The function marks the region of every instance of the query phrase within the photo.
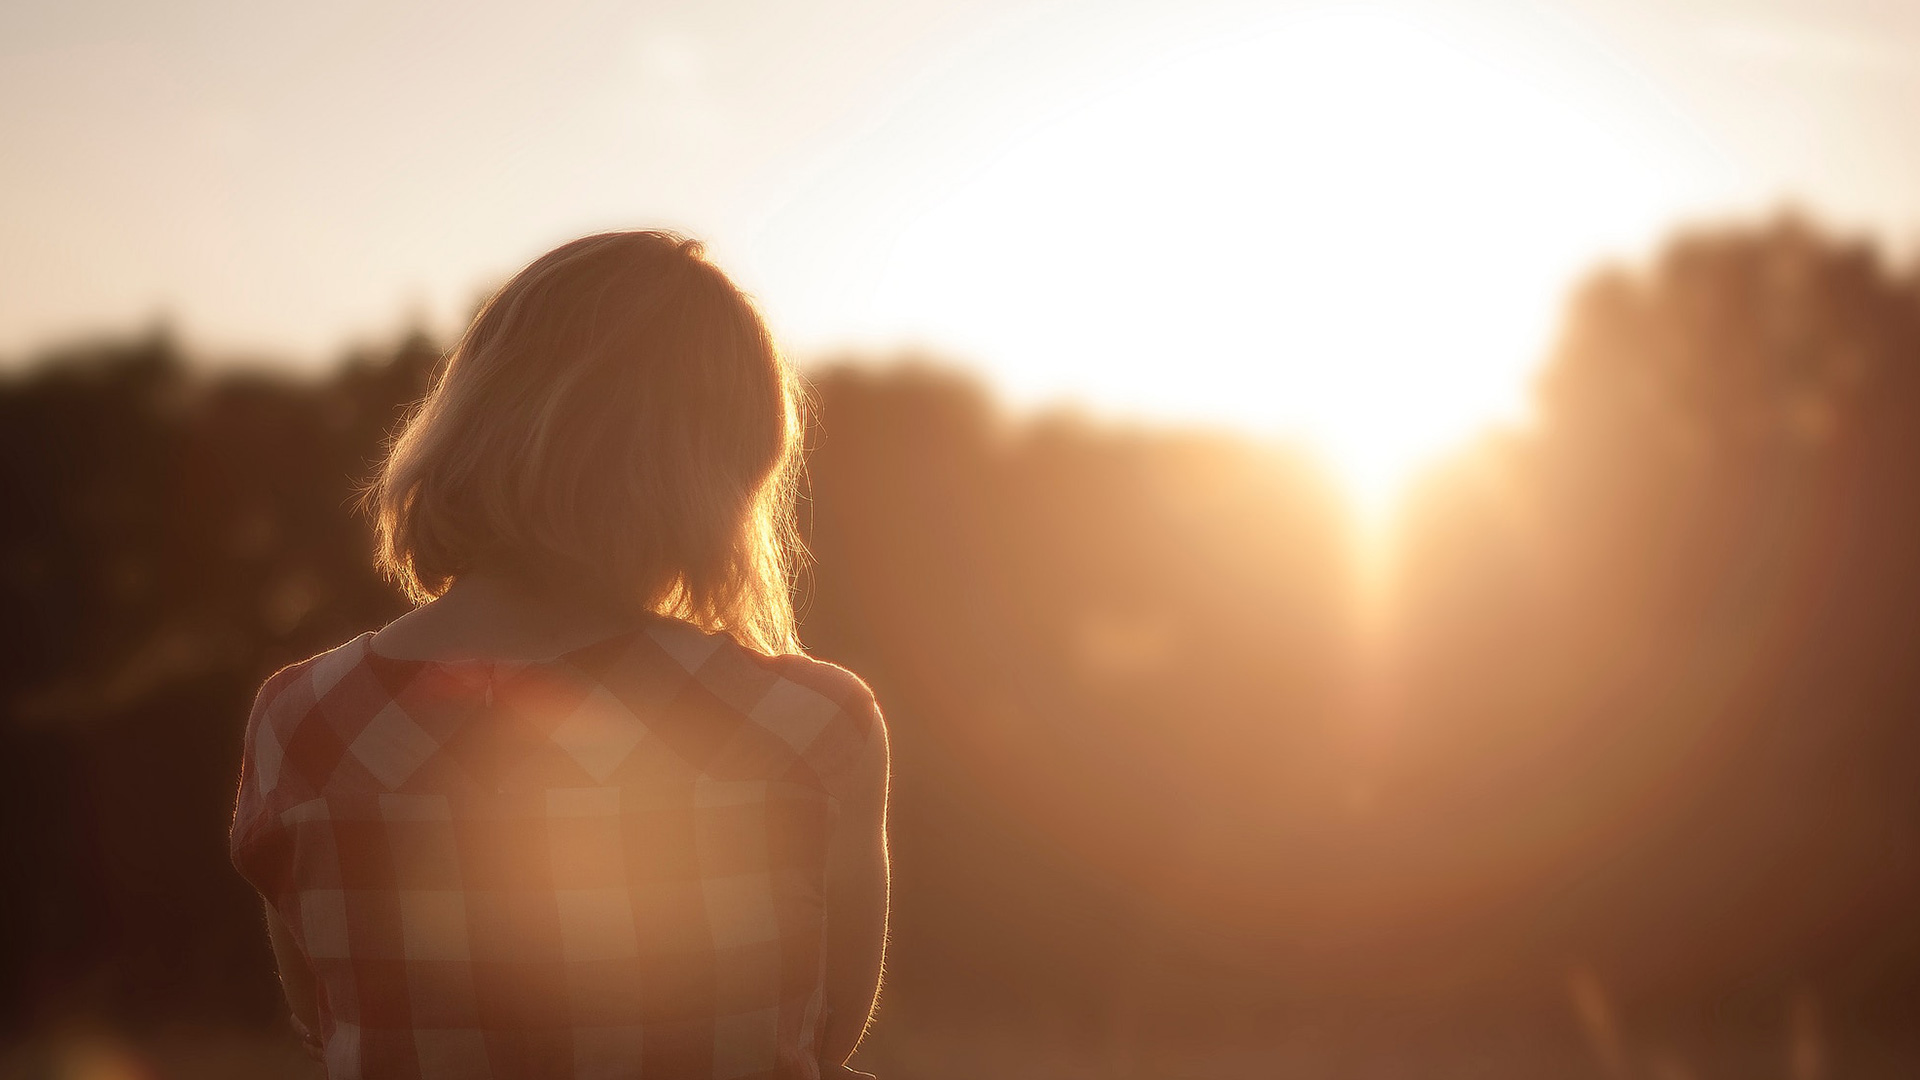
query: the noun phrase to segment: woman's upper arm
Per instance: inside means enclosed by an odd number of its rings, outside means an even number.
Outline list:
[[[887,888],[887,809],[890,781],[890,748],[886,727],[876,704],[868,703],[869,719],[862,734],[861,747],[838,791],[839,811],[829,847],[828,885],[830,903],[834,894],[871,901],[876,894],[883,914]]]
[[[296,1030],[311,1055],[319,1049],[312,1033],[319,1025],[317,982],[301,945],[273,901],[288,895],[292,843],[279,818],[283,733],[277,736],[269,730],[275,708],[300,664],[279,671],[265,681],[257,693],[244,730],[239,785],[227,842],[232,866],[261,894],[270,944],[283,990]]]
[[[869,713],[859,752],[851,770],[851,778],[840,794],[843,813],[883,836],[890,783],[890,748],[887,728],[876,702],[869,702],[865,707]]]
[[[876,1003],[884,960],[889,894],[886,816],[889,781],[890,755],[886,730],[876,705],[872,710],[859,755],[839,795],[840,810],[828,848],[826,874],[826,990],[830,1019],[821,1058],[828,1066],[841,1064],[859,1043]]]

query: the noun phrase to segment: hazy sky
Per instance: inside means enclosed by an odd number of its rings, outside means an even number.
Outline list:
[[[1403,427],[1446,413],[1421,439],[1457,436],[1462,417],[1511,410],[1567,280],[1602,253],[1638,253],[1673,222],[1755,212],[1792,197],[1834,223],[1903,238],[1920,225],[1920,3],[1573,0],[1569,2],[1229,3],[1222,0],[877,0],[499,3],[14,1],[0,7],[0,357],[93,331],[139,327],[164,310],[188,341],[217,353],[313,365],[416,319],[443,331],[464,318],[480,291],[556,242],[598,228],[664,224],[696,233],[759,299],[797,354],[920,343],[982,368],[1017,401],[1067,394],[1116,410],[1305,429],[1351,443],[1376,430],[1382,380],[1421,400],[1460,399],[1405,415]]]

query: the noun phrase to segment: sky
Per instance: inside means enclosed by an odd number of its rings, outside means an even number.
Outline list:
[[[0,359],[15,364],[47,345],[165,323],[215,360],[317,370],[355,344],[380,345],[411,325],[451,335],[486,291],[553,244],[598,229],[661,225],[693,233],[756,298],[795,356],[926,354],[973,368],[1016,406],[1070,400],[1103,414],[1224,423],[1303,436],[1375,488],[1485,423],[1518,419],[1568,285],[1603,259],[1638,259],[1677,225],[1761,216],[1791,201],[1837,228],[1875,233],[1901,249],[1920,229],[1920,3],[1657,0],[1349,2],[1205,0],[760,0],[365,3],[16,1],[0,6]]]

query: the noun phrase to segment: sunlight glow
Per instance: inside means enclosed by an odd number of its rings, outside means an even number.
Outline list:
[[[979,358],[1017,402],[1070,398],[1124,414],[1231,424],[1305,439],[1334,466],[1367,516],[1381,515],[1419,464],[1491,422],[1524,417],[1528,377],[1542,357],[1567,284],[1599,254],[1643,241],[1673,209],[1658,153],[1598,98],[1498,49],[1382,9],[1342,9],[1284,20],[1171,58],[1042,114],[903,224],[869,303],[888,318]]]

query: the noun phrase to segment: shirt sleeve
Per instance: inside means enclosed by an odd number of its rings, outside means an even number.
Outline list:
[[[286,860],[273,857],[283,829],[278,819],[276,794],[284,757],[281,734],[274,729],[272,713],[294,670],[288,667],[268,679],[257,692],[244,730],[238,786],[228,840],[230,862],[263,896],[272,897],[282,875],[275,865]]]
[[[804,685],[826,715],[808,725],[810,737],[798,743],[804,764],[830,796],[843,801],[884,801],[889,763],[888,733],[881,709],[871,688],[855,674],[836,665],[800,656],[781,657],[783,672],[789,680]],[[811,711],[813,706],[803,706],[801,711]]]
[[[862,684],[860,696],[844,705],[846,724],[840,744],[832,749],[833,758],[818,765],[826,790],[844,803],[884,805],[888,786],[890,751],[886,724],[877,700]]]

